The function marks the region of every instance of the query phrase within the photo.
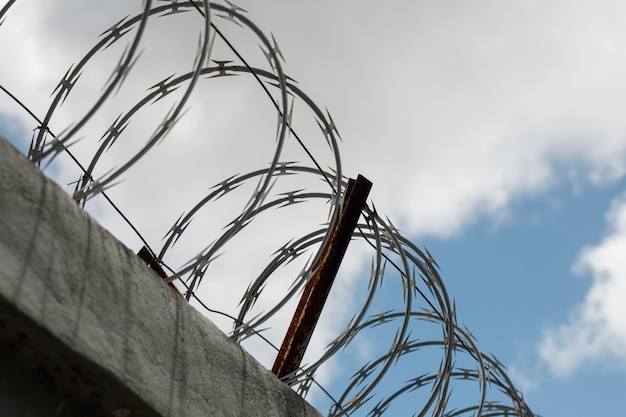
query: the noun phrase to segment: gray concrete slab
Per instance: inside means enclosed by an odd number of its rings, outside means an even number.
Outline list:
[[[120,416],[319,416],[318,412],[171,290],[131,251],[119,242],[85,213],[54,183],[47,178],[4,140],[0,139],[0,362],[14,370],[17,365],[44,381],[51,403],[93,415]]]

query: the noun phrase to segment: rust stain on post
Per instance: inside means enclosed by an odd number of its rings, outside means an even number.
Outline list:
[[[167,275],[157,260],[146,246],[143,246],[141,250],[137,254],[142,260],[162,278],[164,279],[168,277]],[[169,286],[182,297],[183,295],[173,283],[169,283],[168,286]]]
[[[313,270],[313,274],[306,286],[272,369],[272,372],[280,378],[289,375],[298,369],[329,293],[361,213],[365,205],[372,183],[360,174],[356,180],[350,179],[347,186],[341,213],[331,232],[329,240]]]

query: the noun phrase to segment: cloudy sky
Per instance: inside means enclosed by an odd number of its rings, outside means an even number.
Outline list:
[[[437,260],[450,294],[456,299],[458,319],[476,334],[481,350],[493,353],[505,364],[533,410],[546,416],[618,413],[620,395],[626,385],[626,306],[621,300],[626,291],[626,129],[621,112],[626,108],[626,5],[616,0],[504,1],[500,0],[363,2],[335,1],[300,2],[239,0],[239,4],[263,31],[273,34],[284,57],[284,70],[321,108],[327,107],[344,142],[340,143],[344,175],[364,174],[375,184],[370,195],[377,208],[418,245],[427,247]],[[110,193],[150,242],[159,242],[172,223],[214,185],[235,174],[267,167],[275,147],[276,115],[254,81],[243,77],[224,77],[199,85],[186,114],[170,136],[130,171]],[[0,27],[0,83],[42,118],[50,105],[50,94],[68,69],[97,42],[98,36],[117,21],[140,10],[140,1],[81,2],[68,0],[54,3],[17,1]],[[76,154],[88,161],[100,137],[123,110],[143,96],[147,88],[173,74],[190,71],[202,27],[199,19],[175,15],[150,24],[137,70],[130,73],[121,94],[115,96],[79,134]],[[50,125],[60,133],[93,103],[131,37],[96,56]],[[244,253],[262,266],[273,250],[259,255],[256,248],[265,243],[253,231],[216,265],[216,275],[229,273],[229,280],[216,280],[210,301],[227,310],[220,294],[246,289],[248,266],[233,267]],[[119,166],[148,138],[174,102],[169,101],[137,115],[124,133],[138,140],[112,147],[103,166]],[[36,123],[6,95],[0,93],[0,133],[25,151]],[[368,275],[369,259],[359,253],[349,259],[330,306],[340,316],[349,315],[350,297],[362,284],[361,269]],[[324,222],[329,209],[313,204],[280,218],[289,226],[271,226],[271,235],[283,242]],[[301,134],[324,167],[334,162],[312,117],[303,106],[295,107],[293,116]],[[231,22],[217,19],[216,23],[250,61],[268,66],[254,38]],[[137,238],[103,202],[94,200],[86,208],[131,248],[141,247]],[[216,204],[211,215],[195,224],[198,235],[215,235],[224,224],[215,218],[238,212],[247,199]],[[64,185],[76,179],[76,168],[60,157],[46,171]],[[293,140],[286,145],[285,158],[302,161],[307,158]],[[210,58],[238,62],[231,52],[217,43]],[[189,246],[194,254],[211,241]]]

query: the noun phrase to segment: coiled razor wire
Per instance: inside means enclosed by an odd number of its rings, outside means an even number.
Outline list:
[[[103,32],[99,40],[62,78],[54,92],[46,114],[41,120],[3,85],[1,89],[38,121],[27,157],[36,164],[48,163],[60,155],[70,155],[82,172],[72,196],[81,207],[96,196],[104,196],[115,207],[106,192],[132,166],[165,138],[186,113],[185,106],[199,83],[232,75],[253,77],[279,115],[274,154],[268,167],[228,177],[215,186],[171,226],[159,251],[152,249],[134,226],[127,220],[158,261],[172,272],[167,280],[184,288],[186,298],[195,300],[208,311],[215,311],[197,295],[211,265],[231,241],[256,219],[272,211],[305,202],[318,201],[328,206],[328,223],[281,246],[242,296],[229,336],[239,343],[251,338],[263,338],[262,327],[300,293],[312,274],[312,269],[329,238],[329,232],[338,218],[347,181],[342,173],[337,129],[328,111],[323,111],[282,71],[282,54],[273,36],[269,37],[248,18],[244,9],[227,0],[222,4],[207,1],[145,0],[137,15],[123,18]],[[316,384],[330,401],[328,416],[358,415],[379,416],[409,409],[414,416],[533,416],[532,412],[496,357],[479,351],[470,330],[457,324],[456,310],[430,253],[421,250],[399,232],[393,224],[368,205],[362,210],[362,220],[354,231],[353,240],[363,242],[370,250],[372,258],[369,279],[359,284],[365,299],[342,331],[334,337],[322,354],[282,379],[305,397]],[[155,83],[146,94],[110,125],[88,164],[82,164],[69,150],[78,132],[121,87],[139,59],[146,26],[153,17],[161,19],[185,12],[197,13],[202,30],[191,72],[169,76]],[[170,252],[199,213],[210,209],[211,205],[245,185],[250,185],[253,190],[243,208],[210,244],[175,271],[165,263]],[[105,87],[90,108],[72,125],[61,133],[54,134],[51,126],[54,115],[70,94],[91,59],[133,33]],[[180,88],[184,91],[139,151],[129,156],[123,164],[96,178],[96,167],[105,153],[122,140],[124,131],[138,113]],[[381,334],[388,338],[387,343],[339,387],[321,388],[315,376],[345,353],[381,339]],[[308,106],[332,154],[333,168],[323,169],[292,125],[294,101]],[[277,270],[309,253],[294,282],[272,307],[255,315],[254,307],[267,285],[277,278]],[[217,23],[243,27],[256,37],[267,61],[268,68],[251,66],[223,34]],[[274,194],[273,188],[279,180],[287,177],[309,182],[314,179],[322,188],[314,192],[303,189]],[[294,139],[306,153],[311,165],[282,160],[281,152],[288,137]],[[216,39],[232,51],[240,62],[210,60]],[[395,287],[397,304],[392,309],[380,310],[382,296],[390,286]],[[10,9],[17,1],[9,0],[0,11],[0,25],[10,17]],[[415,372],[426,364],[426,373]]]

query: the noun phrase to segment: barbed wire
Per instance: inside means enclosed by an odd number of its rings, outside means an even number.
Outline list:
[[[309,280],[341,212],[347,181],[342,172],[337,128],[328,110],[323,110],[284,73],[282,53],[273,35],[266,35],[246,14],[246,10],[227,0],[223,4],[207,1],[145,0],[137,14],[123,18],[104,31],[95,45],[63,75],[53,94],[45,116],[41,119],[4,86],[0,88],[37,122],[28,154],[30,160],[44,168],[61,155],[68,155],[81,171],[73,192],[73,199],[82,207],[94,197],[103,196],[133,230],[156,259],[171,274],[164,280],[183,288],[185,299],[194,301],[207,312],[228,318],[233,326],[228,336],[238,344],[254,337],[279,350],[262,332],[270,319],[285,311]],[[369,277],[358,284],[365,298],[342,331],[335,335],[322,353],[282,379],[305,398],[314,384],[329,400],[328,416],[358,415],[377,416],[410,408],[415,416],[530,416],[534,415],[498,360],[480,351],[471,332],[457,322],[455,303],[448,293],[437,264],[429,252],[418,248],[371,204],[365,206],[352,238],[368,248],[371,258]],[[165,139],[186,114],[188,102],[199,84],[237,75],[252,77],[277,114],[276,140],[269,166],[228,177],[218,183],[174,222],[157,251],[106,193],[128,170]],[[227,248],[227,244],[249,227],[256,220],[276,210],[316,201],[327,207],[327,223],[278,247],[256,278],[251,280],[234,315],[219,311],[201,298],[199,292],[210,266]],[[111,123],[88,163],[83,163],[70,151],[77,134],[121,88],[139,60],[148,22],[189,12],[198,14],[201,31],[191,70],[181,75],[171,75],[157,81],[132,105]],[[57,135],[51,128],[53,117],[71,93],[92,59],[123,40],[132,32],[132,37],[124,48],[112,73],[92,105],[69,127]],[[178,268],[169,267],[166,259],[200,213],[242,188],[252,190],[243,207],[205,247]],[[131,121],[149,106],[169,96],[176,90],[178,97],[142,147],[122,164],[97,177],[96,173],[104,154],[119,143]],[[295,102],[305,106],[319,128],[331,155],[332,167],[325,170],[293,126],[293,114]],[[316,375],[347,352],[365,345],[372,346],[372,353],[341,386],[334,381],[332,389],[317,382]],[[265,67],[251,65],[222,31],[216,17],[225,25],[239,26],[255,36],[266,60]],[[259,313],[254,308],[269,284],[280,279],[277,271],[296,260],[301,261],[302,269],[274,303]],[[282,159],[282,151],[288,138],[293,138],[306,155],[311,165]],[[320,190],[292,189],[282,193],[275,190],[277,183],[286,178],[295,179],[296,183],[317,183]],[[240,62],[211,59],[213,50],[218,39]],[[478,383],[479,394],[453,396],[453,388],[462,392],[465,382]],[[0,25],[8,19],[15,0],[10,0],[0,10]],[[388,292],[394,292],[392,309],[379,309],[389,299]],[[424,373],[414,358],[424,358]],[[372,342],[368,334],[377,334],[376,343]],[[403,383],[398,376],[410,373]],[[398,366],[408,360],[411,366]]]

